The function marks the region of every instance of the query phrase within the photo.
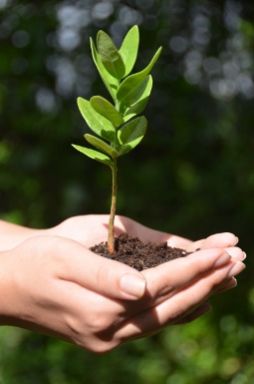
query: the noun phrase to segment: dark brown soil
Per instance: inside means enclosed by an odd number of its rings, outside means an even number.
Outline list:
[[[176,258],[183,257],[189,254],[183,249],[169,247],[166,243],[159,244],[155,244],[150,242],[144,243],[137,238],[130,237],[126,234],[123,234],[115,239],[115,252],[112,256],[108,251],[106,242],[98,244],[90,248],[94,252],[100,255],[108,258],[113,259],[126,264],[140,271],[149,268],[154,267],[164,262],[172,260]]]

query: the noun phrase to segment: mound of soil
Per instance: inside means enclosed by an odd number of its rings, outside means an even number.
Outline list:
[[[126,234],[123,234],[115,239],[115,252],[112,256],[108,251],[106,242],[98,244],[90,248],[93,252],[105,257],[124,263],[140,271],[149,268],[154,267],[162,263],[181,257],[187,256],[189,253],[182,249],[178,248],[169,247],[167,243],[157,244],[149,242],[145,243],[137,238],[130,237]]]

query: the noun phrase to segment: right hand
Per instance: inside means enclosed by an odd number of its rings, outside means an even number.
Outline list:
[[[38,236],[25,241],[14,249],[0,253],[0,290],[1,294],[0,313],[0,321],[2,325],[13,325],[56,335],[91,351],[105,352],[130,339],[144,336],[157,331],[164,326],[190,320],[208,308],[204,304],[213,292],[230,277],[240,272],[244,267],[242,262],[233,260],[223,249],[211,248],[198,251],[186,257],[168,262],[155,268],[149,269],[141,273],[123,264],[104,258],[93,253],[76,241],[54,236]],[[137,294],[129,294],[132,287]]]

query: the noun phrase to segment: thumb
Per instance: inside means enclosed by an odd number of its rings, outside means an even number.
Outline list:
[[[58,238],[61,249],[61,256],[64,261],[63,266],[58,276],[59,278],[72,281],[88,289],[112,298],[134,300],[140,299],[144,295],[146,288],[146,281],[144,276],[134,269],[124,264],[98,255],[90,251],[79,243],[68,239]]]

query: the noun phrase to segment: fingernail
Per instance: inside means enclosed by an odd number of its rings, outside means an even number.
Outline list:
[[[140,276],[139,276],[132,274],[125,274],[120,280],[120,286],[122,291],[130,298],[141,298],[144,294],[146,286],[146,282],[145,279]]]
[[[229,269],[228,273],[228,277],[232,277],[239,274],[241,272],[246,268],[245,264],[244,264],[241,262],[237,262]]]
[[[242,251],[239,247],[230,247],[232,248],[228,248],[227,247],[226,252],[235,259],[241,261],[245,260],[246,258],[246,253]]]
[[[227,253],[222,254],[216,261],[215,260],[214,267],[218,268],[224,265],[230,261],[231,260],[231,256]]]

